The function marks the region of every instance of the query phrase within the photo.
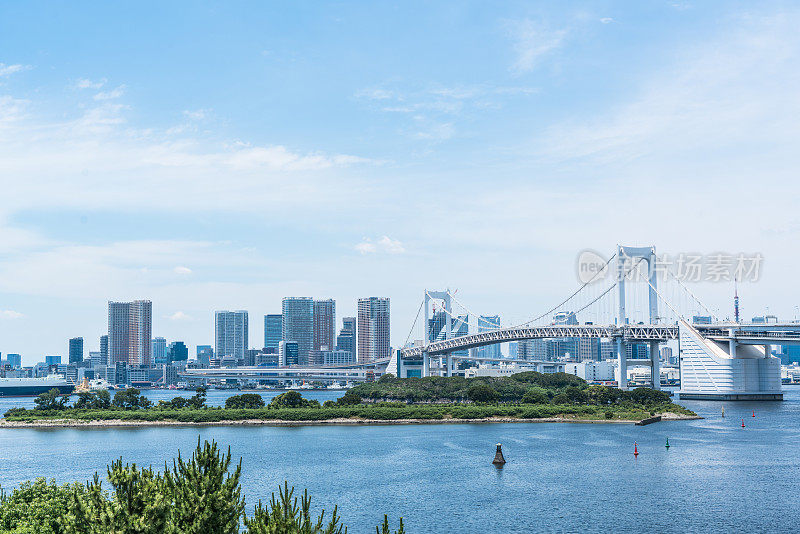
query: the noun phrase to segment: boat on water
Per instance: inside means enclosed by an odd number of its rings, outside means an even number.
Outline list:
[[[75,393],[84,392],[97,392],[95,391],[114,389],[106,380],[102,379],[84,379],[76,386],[74,391]]]
[[[55,388],[62,394],[71,394],[75,388],[75,384],[68,382],[63,375],[52,374],[45,377],[33,378],[0,378],[0,397],[21,396],[35,396]]]

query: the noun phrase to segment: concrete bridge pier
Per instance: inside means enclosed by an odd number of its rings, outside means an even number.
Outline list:
[[[430,377],[430,357],[428,351],[423,351],[422,356],[423,364],[422,377]]]
[[[627,349],[626,345],[621,337],[616,337],[616,346],[618,365],[618,385],[619,389],[626,390],[627,388]]]
[[[650,344],[651,377],[652,381],[652,388],[655,390],[661,390],[660,379],[660,366],[659,341],[651,341]]]
[[[450,377],[452,376],[453,362],[451,353],[448,352],[445,357],[446,363],[446,369],[445,376]]]

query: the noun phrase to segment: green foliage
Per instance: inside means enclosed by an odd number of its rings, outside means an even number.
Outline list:
[[[608,419],[612,419],[614,416],[614,412],[609,410],[605,411],[605,418]]]
[[[198,436],[198,445],[190,461],[184,461],[180,456],[174,461],[172,470],[166,469],[164,475],[165,492],[171,502],[170,512],[172,525],[180,526],[180,532],[195,534],[202,534],[208,532],[223,534],[238,532],[239,521],[244,512],[244,500],[239,483],[241,472],[241,459],[232,474],[227,473],[231,462],[230,447],[225,455],[221,454],[215,442],[201,444]]]
[[[288,391],[273,398],[269,405],[270,407],[277,408],[297,408],[304,407],[319,406],[318,401],[311,401],[304,399],[300,393],[296,391]]]
[[[187,404],[194,409],[203,409],[206,405],[206,398],[207,388],[200,386],[195,391],[195,395],[188,399]]]
[[[490,386],[485,384],[479,383],[480,384],[475,384],[470,387],[467,393],[469,399],[474,402],[489,403],[495,401],[498,397],[498,392]]]
[[[253,409],[265,407],[264,399],[260,395],[253,393],[244,393],[246,394],[235,395],[226,399],[225,406],[228,409]]]
[[[106,390],[100,390],[95,392],[85,391],[78,393],[78,398],[74,404],[73,407],[77,409],[108,409],[111,405],[111,400],[110,393]]]
[[[546,390],[540,387],[532,387],[527,390],[523,396],[521,400],[523,403],[530,404],[544,404],[548,402],[548,398]]]
[[[259,502],[250,518],[245,515],[245,501],[240,487],[241,459],[231,473],[231,449],[223,454],[215,443],[201,442],[198,437],[198,444],[190,460],[184,461],[180,455],[163,473],[123,463],[122,459],[112,462],[107,471],[111,491],[105,492],[97,474],[85,485],[78,484],[59,486],[42,478],[24,483],[7,497],[0,492],[0,532],[21,534],[238,534],[242,521],[247,534],[340,534],[348,530],[341,524],[336,507],[326,523],[324,509],[314,521],[311,516],[311,499],[305,490],[299,502],[285,481],[277,499],[274,493],[267,508]],[[383,533],[390,534],[388,518],[384,516]],[[396,534],[405,534],[402,518]]]
[[[329,521],[325,525],[324,520],[324,509],[316,520],[312,520],[310,511],[311,499],[305,490],[302,496],[298,507],[298,498],[293,497],[294,488],[288,488],[288,483],[284,482],[284,486],[279,488],[279,496],[277,500],[273,492],[269,507],[264,507],[260,501],[256,506],[252,518],[245,518],[244,522],[248,534],[340,534],[347,531],[340,523],[340,518],[337,513],[338,509],[335,507]]]
[[[56,486],[54,479],[49,482],[42,478],[37,478],[34,482],[28,481],[23,483],[8,496],[0,494],[0,531],[5,533],[22,534],[59,534],[64,532],[60,518],[65,514],[69,507],[73,494],[81,495],[83,487],[79,484]]]
[[[147,398],[142,396],[140,391],[135,388],[127,388],[127,389],[119,391],[114,395],[112,405],[117,408],[128,410],[146,409],[152,407],[152,402]]]
[[[186,408],[189,404],[189,400],[184,397],[175,397],[169,401],[160,400],[158,404],[158,408],[163,409],[172,409],[176,410]]]
[[[376,526],[376,534],[405,534],[404,526],[402,517],[400,518],[399,523],[399,529],[393,532],[390,531],[390,528],[387,515],[384,515],[384,520],[382,525]]]
[[[35,409],[38,410],[61,410],[65,408],[68,396],[64,395],[56,388],[53,388],[37,396],[34,401]]]
[[[336,404],[341,406],[356,405],[362,403],[362,397],[351,389],[347,390],[343,396],[336,400]]]

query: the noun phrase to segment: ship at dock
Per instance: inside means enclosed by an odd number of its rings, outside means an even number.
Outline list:
[[[49,375],[45,377],[33,378],[0,378],[0,397],[23,396],[35,396],[53,389],[58,389],[61,394],[70,394],[75,390],[75,385],[69,382],[61,375]]]

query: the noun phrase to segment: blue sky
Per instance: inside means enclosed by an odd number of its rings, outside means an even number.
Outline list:
[[[92,351],[105,328],[108,299],[152,298],[155,334],[197,345],[213,341],[213,309],[249,309],[253,347],[262,339],[261,314],[278,312],[282,295],[336,297],[339,317],[354,313],[357,296],[391,296],[393,345],[405,340],[424,288],[454,287],[475,312],[501,315],[506,323],[535,315],[575,287],[574,261],[582,248],[611,251],[617,243],[654,244],[661,252],[761,251],[765,256],[763,280],[741,290],[745,315],[771,311],[790,318],[800,297],[793,283],[800,220],[797,214],[800,12],[789,2],[670,2],[266,3],[262,2],[4,3],[0,14],[0,352],[20,352],[29,364],[48,354],[65,354],[68,337],[83,335]],[[715,306],[728,307],[730,287],[710,283],[695,290]]]

